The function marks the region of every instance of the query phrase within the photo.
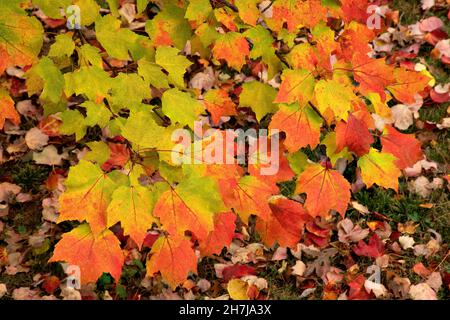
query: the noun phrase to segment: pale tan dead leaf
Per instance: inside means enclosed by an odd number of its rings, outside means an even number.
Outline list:
[[[358,225],[354,226],[352,221],[347,218],[339,222],[337,226],[338,230],[339,241],[347,244],[350,242],[358,242],[361,240],[366,238],[370,232],[368,228],[364,229],[363,229]]]
[[[433,289],[437,292],[443,284],[441,274],[438,272],[432,272],[426,281],[427,284]]]
[[[33,160],[38,164],[52,165],[56,165],[58,166],[62,165],[62,161],[63,159],[67,159],[68,157],[67,153],[59,154],[55,146],[53,145],[49,145],[41,152],[38,153],[36,152],[33,153]]]
[[[305,263],[300,260],[297,260],[295,264],[292,268],[292,274],[299,276],[303,276],[304,272],[305,274],[306,267]]]
[[[414,300],[437,300],[436,292],[426,283],[419,283],[421,284],[413,285],[411,286],[409,292],[410,297]]]
[[[365,206],[356,201],[352,201],[351,203],[353,208],[359,212],[363,214],[368,214],[370,213],[369,209]]]
[[[364,284],[365,289],[368,293],[373,292],[377,299],[378,298],[384,297],[388,295],[388,291],[384,285],[382,284],[367,280],[366,280]]]
[[[28,287],[19,287],[21,288],[14,289],[12,295],[13,299],[16,300],[38,300],[39,298],[39,292],[38,290],[34,290]]]
[[[45,134],[39,129],[35,127],[34,127],[27,132],[25,136],[25,141],[28,147],[32,150],[40,150],[45,146],[47,145],[50,137]]]
[[[7,288],[5,284],[4,283],[0,283],[0,300],[7,292]]]
[[[128,22],[128,24],[132,23],[136,16],[136,5],[131,3],[124,3],[120,9],[118,10],[120,15]]]
[[[400,104],[393,106],[391,109],[392,115],[394,122],[394,126],[401,130],[405,130],[409,128],[413,123],[414,122],[413,117],[413,113],[408,106],[401,104]]]
[[[409,236],[400,236],[398,240],[401,246],[404,250],[411,249],[413,249],[413,246],[415,242],[413,238]]]
[[[62,289],[61,295],[63,298],[63,300],[82,300],[81,293],[77,290],[71,287],[65,287],[63,288]]]

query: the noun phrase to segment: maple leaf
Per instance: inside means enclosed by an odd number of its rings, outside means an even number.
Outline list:
[[[328,11],[326,7],[322,6],[321,0],[276,0],[273,5],[272,12],[273,10],[273,17],[271,18],[281,25],[284,21],[287,23],[288,31],[291,32],[295,31],[303,26],[311,27],[317,24],[321,21],[326,21],[326,16]],[[280,27],[276,29],[279,31]]]
[[[367,11],[368,5],[369,7],[369,2],[365,0],[361,1],[362,0],[341,0],[341,7],[343,14],[344,20],[347,22],[356,21],[362,24],[366,24],[368,20],[369,14]]]
[[[328,217],[331,209],[335,210],[344,216],[350,199],[350,184],[340,173],[334,170],[326,168],[319,164],[311,164],[299,175],[297,182],[296,193],[306,193],[307,197],[305,203],[305,207],[310,215],[314,217],[319,216]]]
[[[234,209],[244,222],[247,222],[250,215],[254,214],[263,219],[266,220],[270,218],[271,211],[267,200],[273,195],[278,193],[278,188],[274,185],[265,183],[264,181],[252,176],[245,176],[237,181],[233,179],[226,180],[229,184],[224,186],[222,190],[222,197],[226,206]]]
[[[318,59],[316,49],[308,43],[302,43],[297,45],[291,50],[287,56],[287,59],[289,63],[293,68],[298,69],[303,68],[311,72],[315,70],[318,63]]]
[[[75,44],[72,39],[72,34],[68,33],[70,34],[61,34],[56,36],[55,39],[55,43],[53,44],[52,45],[48,54],[49,57],[61,57],[66,56],[70,57],[74,51],[75,49]]]
[[[185,87],[184,79],[183,77],[185,73],[187,68],[192,64],[185,56],[179,55],[180,51],[175,48],[162,46],[164,47],[160,47],[156,50],[155,59],[156,63],[164,68],[168,73],[168,80],[173,84],[181,88]]]
[[[252,42],[253,46],[250,52],[249,58],[254,59],[261,58],[261,61],[268,65],[268,79],[272,79],[282,68],[280,59],[276,55],[276,49],[273,44],[274,40],[270,32],[270,31],[259,25],[248,29],[244,32],[244,36],[248,38]]]
[[[153,216],[152,213],[154,203],[151,191],[145,187],[130,185],[132,186],[121,186],[115,190],[111,197],[112,199],[107,209],[107,225],[112,226],[118,222],[120,222],[125,234],[129,235],[139,246],[141,246],[148,230],[156,220]]]
[[[358,90],[364,95],[368,93],[373,92],[380,94],[383,99],[385,95],[384,89],[395,82],[393,74],[394,70],[392,66],[387,65],[384,58],[376,59],[372,59],[367,56],[367,54],[359,52],[355,52],[352,59],[352,62],[354,77],[359,84]]]
[[[57,222],[72,220],[87,221],[94,235],[98,235],[107,228],[107,208],[110,202],[112,194],[116,186],[115,182],[96,165],[82,159],[77,165],[71,168],[69,175],[65,183],[67,190],[59,197],[60,209],[60,215]]]
[[[39,62],[34,65],[26,74],[26,83],[29,95],[41,92],[40,98],[45,101],[56,103],[61,100],[61,96],[65,85],[64,78],[61,72],[55,65],[52,60],[47,57],[43,57]]]
[[[336,129],[336,148],[335,152],[339,152],[343,150],[344,147],[347,147],[351,151],[355,152],[359,157],[369,152],[370,146],[374,141],[372,136],[370,133],[366,124],[351,114],[349,114],[347,122],[345,122],[342,120],[337,124]]]
[[[370,296],[365,289],[364,285],[366,280],[366,278],[361,274],[356,277],[350,282],[348,284],[349,288],[350,287],[348,299],[351,300],[366,300],[370,298]]]
[[[157,88],[162,89],[166,89],[170,87],[168,82],[167,75],[163,73],[162,68],[156,64],[148,61],[146,59],[142,59],[138,61],[138,72],[141,77],[143,77],[147,85],[152,85]]]
[[[341,151],[337,152],[337,145],[336,132],[329,132],[321,142],[321,144],[326,146],[326,154],[330,160],[331,164],[335,165],[337,160],[341,158],[346,159],[349,161],[353,160],[353,158],[352,154],[348,151],[347,147],[344,147]]]
[[[416,101],[416,95],[425,89],[430,81],[430,77],[418,72],[412,71],[402,68],[395,68],[393,74],[395,82],[386,88],[394,95],[394,97],[398,100],[403,103],[408,104],[414,104]]]
[[[19,125],[20,121],[20,116],[16,110],[14,106],[14,102],[9,95],[8,92],[3,89],[0,89],[0,129],[3,129],[6,119],[10,120],[13,124],[18,125]]]
[[[282,196],[277,196],[270,199],[269,205],[271,210],[271,214],[269,219],[265,221],[261,219],[257,219],[256,229],[261,236],[265,244],[270,247],[276,243],[283,247],[295,248],[300,239],[305,222],[311,218],[301,204],[295,201],[286,198]]]
[[[315,148],[319,144],[320,138],[320,131],[323,121],[321,117],[309,106],[300,107],[298,103],[296,103],[289,105],[280,105],[279,110],[272,118],[269,128],[272,130],[277,129],[286,133],[286,137],[284,144],[289,152],[292,153],[297,151],[301,148],[305,147],[309,145],[311,148]]]
[[[104,17],[99,16],[95,24],[96,37],[103,47],[111,57],[121,60],[130,60],[129,52],[136,54],[137,47],[139,46],[139,40],[145,40],[145,38],[128,29],[120,27],[121,22],[111,15],[102,16]]]
[[[236,226],[235,222],[236,218],[235,214],[231,212],[226,212],[222,213],[219,213],[214,216],[214,230],[210,231],[207,237],[204,241],[200,242],[199,247],[200,251],[203,256],[209,256],[215,254],[220,254],[223,248],[230,245],[233,238]]]
[[[61,18],[61,9],[64,9],[71,5],[72,0],[34,0],[32,1],[34,5],[39,7],[48,17],[55,19]]]
[[[415,138],[414,134],[403,134],[391,126],[385,126],[385,129],[383,130],[383,134],[380,139],[383,147],[383,151],[389,153],[393,154],[397,159],[395,163],[398,168],[402,170],[406,168],[411,167],[419,161],[424,157],[421,147],[421,143]]]
[[[162,101],[162,110],[173,122],[177,122],[183,125],[187,125],[193,127],[195,122],[200,114],[204,111],[204,106],[196,99],[191,97],[190,93],[183,92],[175,88],[165,91],[161,99]]]
[[[194,21],[198,23],[205,21],[208,16],[213,12],[213,9],[209,0],[190,0],[186,10],[185,17],[186,18],[190,21]]]
[[[339,42],[342,48],[345,48],[345,50],[340,50],[339,56],[344,58],[346,61],[351,62],[354,55],[357,54],[367,54],[371,51],[370,46],[366,45],[369,43],[375,38],[375,32],[367,28],[365,24],[361,24],[355,21],[351,21],[350,23],[346,24],[342,33],[339,38]]]
[[[349,112],[352,110],[352,102],[357,100],[357,98],[353,91],[352,87],[343,84],[335,80],[320,80],[316,85],[314,89],[315,97],[317,101],[317,107],[320,113],[329,121],[335,118],[338,120],[342,119],[346,120]]]
[[[160,236],[153,245],[150,253],[151,255],[147,262],[147,276],[153,277],[154,273],[159,271],[166,282],[167,282],[173,290],[181,283],[185,281],[189,272],[197,273],[197,257],[192,248],[190,241],[183,236]]]
[[[154,47],[165,46],[174,46],[180,50],[184,49],[186,42],[190,39],[192,31],[188,21],[185,18],[186,11],[174,4],[168,3],[154,18],[147,21],[145,27],[146,32],[148,33],[152,41]]]
[[[214,15],[217,21],[222,24],[228,29],[232,31],[238,31],[238,13],[227,7],[224,7],[220,8],[214,9]]]
[[[206,92],[204,96],[205,106],[207,110],[211,113],[211,117],[214,124],[218,125],[222,116],[228,116],[237,115],[236,106],[229,96],[227,92],[223,89],[213,89]]]
[[[137,74],[130,74],[120,73],[118,76],[112,79],[111,92],[110,98],[109,100],[113,110],[117,112],[124,107],[128,107],[130,109],[141,104],[142,100],[145,99],[151,98],[151,94],[147,88],[145,81]]]
[[[210,231],[214,230],[214,214],[225,210],[218,188],[217,183],[211,178],[194,175],[184,179],[174,188],[173,187],[163,193],[157,202],[153,211],[153,215],[159,218],[164,227],[171,235],[184,234],[184,231],[191,231],[197,238],[201,240],[205,239]]]
[[[318,66],[325,70],[318,69],[322,72],[324,71],[328,72],[333,71],[333,67],[330,59],[332,56],[340,51],[340,44],[335,41],[335,31],[330,28],[323,23],[319,23],[312,28],[311,31],[313,39],[316,43],[315,50],[317,53],[317,62]]]
[[[91,66],[87,67],[83,67],[71,73],[64,73],[64,80],[65,85],[64,92],[68,97],[74,94],[81,95],[85,95],[88,99],[99,103],[106,97],[107,97],[112,86],[112,80],[104,70],[96,66]]]
[[[145,109],[140,109],[136,110],[133,110],[130,115],[122,129],[122,134],[126,139],[140,147],[145,148],[154,148],[158,146],[158,141],[154,137],[160,137],[164,135],[167,129],[160,126],[156,123],[154,118],[150,111]]]
[[[354,252],[359,256],[365,256],[375,258],[382,256],[384,253],[384,243],[381,241],[376,233],[374,233],[369,240],[367,244],[362,240],[359,241],[357,245],[353,249]]]
[[[278,150],[272,150],[271,144],[273,143],[271,138],[268,142],[267,151],[258,150],[248,155],[248,173],[269,185],[275,185],[279,182],[292,180],[295,175],[294,171],[290,168],[289,162],[285,154],[284,148],[279,146]],[[278,157],[278,164],[276,169],[275,169],[273,157]]]
[[[256,275],[256,271],[255,268],[247,265],[235,264],[227,266],[222,270],[222,276],[224,281],[227,282],[233,279],[239,279],[245,276],[252,275]]]
[[[28,17],[25,11],[20,8],[18,1],[2,1],[0,8],[0,74],[1,76],[8,67],[19,66],[23,67],[35,63],[43,43],[43,28],[39,21],[34,17]]]
[[[120,247],[120,242],[111,231],[107,230],[96,236],[93,233],[87,224],[82,224],[70,232],[63,235],[61,240],[57,243],[52,257],[48,262],[64,261],[72,265],[80,267],[80,280],[81,284],[85,284],[94,282],[105,272],[109,272],[117,282],[120,278],[122,267],[125,261],[125,257]]]
[[[315,81],[313,75],[309,71],[305,69],[300,69],[292,70],[286,69],[288,70],[284,70],[281,76],[282,82],[278,93],[274,101],[276,103],[286,103],[288,104],[297,102],[301,106],[305,105],[312,99],[314,90]]]
[[[249,46],[248,42],[242,34],[235,32],[227,32],[229,33],[221,34],[215,42],[212,50],[214,58],[218,60],[224,59],[230,67],[240,71],[250,53]]]
[[[235,0],[235,4],[238,10],[239,17],[246,23],[255,26],[260,15],[260,12],[257,6],[257,4],[261,1],[259,0]]]
[[[381,152],[373,148],[371,148],[368,154],[366,154],[359,159],[357,163],[358,166],[361,170],[362,180],[369,189],[374,183],[382,187],[391,188],[397,191],[398,189],[398,179],[401,174],[400,169],[395,164],[398,159],[393,155],[389,153]]]
[[[277,93],[277,92],[274,88],[267,84],[262,83],[258,81],[252,81],[242,84],[242,91],[239,97],[240,105],[241,107],[250,106],[255,113],[258,121],[260,121],[266,114],[274,112],[276,110],[276,106],[273,102]]]

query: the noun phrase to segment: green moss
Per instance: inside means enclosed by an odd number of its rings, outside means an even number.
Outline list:
[[[30,192],[37,193],[43,183],[47,178],[51,170],[49,166],[41,166],[28,163],[17,163],[13,168],[12,175],[12,179],[14,183],[18,185],[22,188],[24,192]]]
[[[400,11],[400,23],[404,25],[408,25],[416,22],[421,15],[421,0],[393,0],[389,5],[394,9]]]

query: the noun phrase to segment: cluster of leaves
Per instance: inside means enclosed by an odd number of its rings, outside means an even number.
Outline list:
[[[399,132],[393,125],[391,106],[398,102],[410,105],[428,95],[435,81],[426,70],[418,71],[402,57],[391,59],[376,54],[369,43],[386,28],[384,21],[379,31],[367,28],[369,0],[278,0],[274,1],[244,0],[224,1],[184,0],[137,1],[137,21],[127,20],[126,1],[109,1],[100,4],[93,0],[0,1],[0,74],[13,67],[24,67],[26,92],[43,106],[45,117],[40,128],[47,134],[75,135],[77,142],[86,139],[94,126],[102,130],[102,140],[88,142],[90,150],[79,163],[71,167],[59,203],[59,222],[77,220],[80,224],[61,238],[50,261],[64,261],[81,267],[82,283],[94,282],[106,271],[118,280],[126,258],[114,228],[117,224],[141,249],[144,245],[152,247],[145,267],[150,278],[159,272],[170,287],[175,288],[192,272],[196,273],[198,258],[218,254],[232,242],[237,224],[247,225],[256,218],[255,228],[265,245],[296,248],[307,225],[309,244],[321,245],[329,240],[320,231],[323,223],[337,213],[344,217],[353,192],[376,185],[398,191],[402,171],[423,159],[421,144],[413,135]],[[171,153],[176,144],[170,137],[179,128],[193,129],[194,121],[204,119],[202,131],[216,127],[215,135],[194,141],[202,152],[214,152],[209,146],[222,139],[226,129],[267,128],[284,132],[280,151],[280,170],[275,176],[261,176],[260,168],[268,165],[264,156],[257,153],[246,155],[257,159],[256,164],[245,165],[189,164],[178,165],[172,162]],[[0,90],[0,130],[7,120],[17,126],[21,120],[10,94]],[[59,11],[72,4],[80,6],[82,29],[73,31],[65,30]],[[361,241],[355,249],[356,254],[378,257],[383,254],[370,254],[370,248],[378,248],[378,240],[372,236],[368,246]],[[56,28],[59,32],[44,51],[44,28]],[[37,8],[47,17],[40,20],[28,14]],[[286,191],[285,186],[291,182],[296,186]]]

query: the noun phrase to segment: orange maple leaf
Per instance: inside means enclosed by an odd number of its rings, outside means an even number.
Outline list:
[[[153,245],[150,253],[151,255],[147,262],[147,276],[152,277],[156,272],[160,271],[162,276],[172,289],[174,289],[187,278],[189,272],[197,273],[197,258],[189,240],[182,236],[160,236]]]
[[[398,100],[403,103],[408,104],[414,104],[416,101],[416,95],[423,91],[428,85],[430,78],[420,72],[412,71],[402,68],[395,68],[394,71],[394,76],[395,82],[386,88],[394,95],[394,97]]]
[[[415,138],[414,134],[405,134],[401,133],[397,130],[391,126],[386,126],[383,133],[381,137],[381,142],[383,147],[383,151],[393,154],[398,160],[395,161],[396,166],[400,169],[404,169],[412,166],[424,157],[423,152],[421,148],[421,143]]]
[[[288,151],[288,152],[292,153],[297,151],[301,148],[305,147],[309,145],[311,148],[315,148],[320,142],[320,130],[323,122],[319,115],[309,106],[299,107],[298,103],[291,105],[281,105],[278,111],[272,118],[269,128],[270,130],[277,129],[286,133],[286,137],[284,144]]]
[[[235,32],[227,32],[229,33],[222,34],[216,41],[212,50],[214,58],[218,60],[224,59],[230,67],[234,68],[239,71],[246,62],[246,58],[249,56],[250,50],[248,42],[242,34]]]
[[[294,248],[296,246],[300,239],[305,222],[311,218],[301,204],[295,201],[286,198],[282,196],[275,196],[270,201],[271,214],[269,219],[265,221],[261,219],[257,220],[256,228],[266,245],[270,247],[276,243],[277,243],[281,246]]]
[[[372,135],[371,135],[367,126],[364,122],[355,117],[353,114],[349,114],[347,122],[342,120],[337,124],[336,129],[336,145],[337,147],[336,152],[340,152],[345,146],[351,151],[355,152],[359,157],[369,152],[371,144],[374,142]]]
[[[111,231],[107,230],[95,237],[88,224],[82,224],[70,232],[63,235],[61,240],[56,245],[53,255],[49,261],[51,262],[60,261],[65,261],[80,268],[80,282],[84,284],[96,281],[104,272],[108,272],[113,276],[116,281],[120,278],[122,268],[125,258],[120,246],[120,242]]]
[[[343,217],[345,213],[350,199],[350,184],[340,173],[335,170],[329,169],[319,164],[311,164],[299,175],[297,182],[296,193],[306,193],[307,197],[305,203],[305,207],[310,215],[314,217],[319,216],[327,217],[330,215],[329,211],[333,209],[340,213]]]
[[[16,110],[14,106],[14,102],[9,95],[5,90],[0,90],[0,129],[3,129],[6,119],[10,120],[13,124],[18,125],[20,122],[20,116]]]
[[[199,243],[199,249],[203,256],[209,256],[215,254],[220,254],[221,250],[226,246],[230,245],[233,238],[236,226],[235,222],[236,218],[235,214],[231,212],[218,213],[220,214],[215,215],[214,220],[214,230],[210,232],[205,240]]]

